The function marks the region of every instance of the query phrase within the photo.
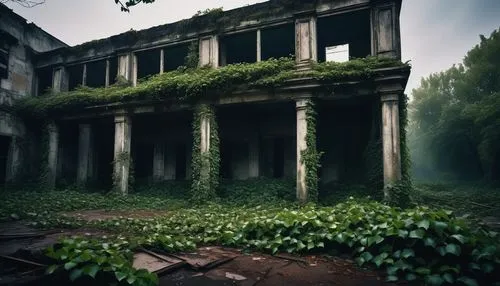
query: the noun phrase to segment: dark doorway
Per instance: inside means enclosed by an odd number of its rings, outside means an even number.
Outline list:
[[[284,176],[284,162],[285,160],[284,155],[284,151],[285,143],[284,138],[276,138],[274,139],[273,166],[273,177],[276,178],[283,178]]]
[[[178,180],[182,180],[186,179],[186,166],[187,168],[186,155],[187,153],[186,144],[182,143],[180,143],[175,146],[175,163],[176,161],[175,168],[175,179]]]
[[[7,136],[0,136],[0,182],[1,184],[5,183],[6,176],[6,172],[8,156],[8,151],[10,146],[11,140],[11,138]]]

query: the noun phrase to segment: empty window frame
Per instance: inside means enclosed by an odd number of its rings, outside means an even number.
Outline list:
[[[86,63],[86,86],[93,87],[104,87],[106,82],[106,60],[100,60],[102,61],[98,61],[90,62]]]
[[[318,61],[322,62],[326,60],[327,48],[331,53],[332,49],[343,50],[345,54],[345,45],[348,44],[349,58],[362,58],[371,55],[371,39],[370,10],[366,9],[332,16],[318,18],[317,23],[317,33],[318,37],[317,41],[318,49]],[[337,55],[340,60],[341,53]]]
[[[139,79],[160,73],[160,59],[161,49],[155,49],[153,50],[149,50],[138,52],[136,53],[137,63],[137,78]]]
[[[253,63],[257,61],[257,31],[250,31],[252,32],[247,32],[230,35],[225,36],[221,41],[220,57],[220,61],[221,65],[231,64],[236,63]]]
[[[37,95],[42,95],[52,88],[53,74],[53,68],[51,67],[45,67],[37,70],[38,86]]]
[[[68,66],[66,69],[68,74],[69,81],[68,83],[68,87],[70,91],[75,89],[77,86],[82,85],[83,75],[83,64],[79,64],[79,65]]]
[[[110,85],[116,82],[118,71],[118,61],[116,57],[112,57],[114,58],[109,59],[109,83]]]
[[[4,41],[0,40],[0,79],[4,79],[8,78],[9,54],[9,49],[8,45]]]
[[[177,69],[178,67],[186,65],[186,58],[188,55],[191,43],[183,44],[164,48],[164,71],[172,71]],[[196,44],[196,50],[198,47]]]
[[[288,57],[295,54],[295,28],[294,24],[287,24],[261,30],[261,54],[262,60],[266,60],[272,58]]]

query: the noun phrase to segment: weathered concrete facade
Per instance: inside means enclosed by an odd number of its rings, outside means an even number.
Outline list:
[[[135,178],[158,181],[190,179],[193,142],[191,131],[193,110],[200,104],[215,109],[219,129],[221,161],[221,176],[230,179],[247,179],[260,177],[295,178],[297,183],[297,199],[306,200],[308,192],[306,181],[307,167],[302,157],[307,148],[306,137],[308,130],[306,107],[313,100],[319,108],[318,118],[322,129],[318,131],[318,143],[326,152],[318,172],[321,184],[349,181],[353,174],[366,171],[361,164],[351,162],[362,160],[363,152],[371,140],[381,139],[382,143],[383,180],[387,185],[401,180],[401,164],[398,103],[408,79],[409,69],[398,67],[380,70],[375,79],[336,83],[327,87],[308,78],[291,81],[286,86],[272,92],[248,90],[204,102],[187,103],[137,102],[133,104],[120,103],[90,107],[77,114],[60,114],[52,119],[58,124],[72,121],[79,130],[76,179],[79,184],[86,184],[90,178],[99,178],[97,170],[110,155],[108,147],[97,134],[114,133],[113,169],[112,174],[117,190],[124,194],[128,192],[131,169]],[[334,60],[339,47],[348,47],[346,58],[377,56],[400,59],[399,14],[402,0],[310,0],[304,1],[272,0],[267,2],[218,13],[211,13],[175,23],[140,31],[133,31],[72,47],[65,47],[37,55],[32,62],[38,78],[47,78],[47,73],[51,74],[51,86],[54,91],[72,90],[79,85],[94,87],[107,87],[120,77],[136,86],[140,78],[173,70],[182,65],[194,45],[198,55],[198,66],[210,66],[214,68],[234,63],[263,61],[271,58],[295,56],[297,73],[309,70],[312,62]],[[210,146],[210,119],[200,117],[200,153],[208,153]],[[106,131],[94,132],[99,126],[95,123],[96,119],[113,122],[112,127]],[[49,155],[59,150],[52,145],[58,143],[56,133],[51,130]],[[210,166],[202,164],[201,176],[208,176]],[[347,115],[333,117],[328,113],[349,110]],[[57,172],[51,172],[51,183],[56,183]],[[39,94],[45,86],[39,82],[36,86]],[[56,155],[49,166],[57,168]],[[355,120],[349,116],[358,112],[359,116]]]
[[[23,168],[25,157],[29,157],[29,150],[26,127],[20,119],[16,117],[11,108],[14,101],[25,96],[32,96],[36,94],[37,78],[36,73],[35,58],[38,54],[66,46],[67,45],[44,31],[32,23],[27,23],[25,19],[14,13],[4,5],[0,3],[0,135],[7,144],[3,144],[0,156],[0,164],[5,171],[0,176],[2,182],[13,182],[18,179]]]

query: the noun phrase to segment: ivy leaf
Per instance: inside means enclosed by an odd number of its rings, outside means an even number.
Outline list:
[[[457,240],[461,243],[463,244],[467,241],[466,237],[463,237],[465,236],[458,234],[454,234],[456,235],[451,235],[451,237],[455,238]]]
[[[415,269],[415,273],[419,274],[423,276],[429,275],[431,272],[429,268],[421,267],[419,267]]]
[[[429,285],[438,285],[438,286],[443,284],[444,282],[443,278],[439,275],[435,274],[436,275],[431,275],[426,277],[426,280]]]
[[[394,282],[398,281],[398,277],[393,275],[389,275],[388,277],[387,275],[386,282]]]
[[[414,257],[415,255],[415,254],[414,250],[406,248],[406,249],[403,250],[401,255],[402,255],[403,258]]]
[[[448,283],[452,284],[454,283],[454,279],[452,275],[450,273],[446,273],[444,274],[443,275],[443,279]]]
[[[446,253],[455,254],[453,255],[460,256],[461,252],[461,247],[455,244],[448,244],[446,247]]]
[[[425,233],[425,231],[421,229],[416,229],[418,230],[414,230],[410,232],[409,237],[412,238],[422,239],[424,237]]]
[[[476,280],[468,277],[463,276],[463,277],[458,278],[457,281],[461,282],[467,286],[479,286],[479,285]]]
[[[428,230],[428,229],[430,225],[430,224],[429,220],[421,220],[423,221],[419,221],[417,224],[417,226],[420,228],[424,228],[422,229]]]
[[[64,268],[65,270],[69,270],[73,268],[78,264],[72,261],[69,262],[68,262],[64,264]]]
[[[55,272],[59,267],[59,265],[51,265],[47,268],[46,272],[47,274],[51,274]]]
[[[90,264],[92,265],[88,265],[83,268],[83,272],[93,278],[95,278],[96,275],[99,270],[99,266],[96,264]]]
[[[127,273],[121,272],[115,272],[115,276],[116,278],[119,282],[126,278],[128,275]]]
[[[411,281],[413,281],[417,279],[417,276],[416,275],[412,273],[408,273],[406,276],[406,280]]]
[[[81,269],[73,269],[70,273],[69,277],[71,281],[75,281],[76,280],[82,276],[83,270]]]
[[[370,262],[372,260],[373,256],[370,252],[364,252],[359,256],[364,259],[365,262]]]

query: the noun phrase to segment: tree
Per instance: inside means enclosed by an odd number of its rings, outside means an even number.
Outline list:
[[[489,38],[480,35],[480,43],[467,53],[461,65],[453,66],[447,70],[422,79],[420,87],[412,91],[413,100],[410,106],[410,120],[409,139],[413,162],[413,168],[418,178],[427,177],[451,179],[467,179],[472,180],[482,178],[499,181],[500,177],[500,29],[494,31]]]
[[[129,12],[129,8],[136,5],[140,3],[152,3],[156,0],[114,0],[116,4],[120,5],[120,9],[125,12]],[[24,7],[31,8],[35,6],[40,5],[45,3],[45,0],[0,0],[3,4],[7,3],[8,2],[12,2],[20,5]]]

